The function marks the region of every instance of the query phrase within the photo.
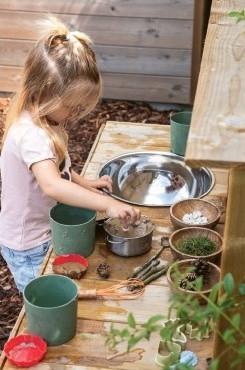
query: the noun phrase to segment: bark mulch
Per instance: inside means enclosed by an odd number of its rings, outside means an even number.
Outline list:
[[[151,106],[145,103],[137,103],[129,101],[111,101],[107,100],[102,102],[89,116],[82,120],[74,127],[69,131],[69,150],[74,170],[80,173],[85,162],[101,125],[109,120],[115,121],[136,122],[148,123],[169,124],[169,116],[174,111],[170,110],[161,112],[153,109]],[[17,289],[12,276],[5,263],[0,252],[0,354],[23,305],[23,300]],[[9,97],[5,98],[0,98],[0,137],[2,136],[6,113],[11,99]]]

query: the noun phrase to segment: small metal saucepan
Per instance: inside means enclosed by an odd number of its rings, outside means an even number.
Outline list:
[[[119,219],[112,219],[110,218],[104,222],[104,229],[106,233],[106,244],[109,250],[115,254],[122,256],[128,257],[141,255],[149,251],[151,247],[152,243],[152,238],[154,226],[151,221],[147,216],[142,216],[139,225],[133,225],[126,229],[123,228]]]

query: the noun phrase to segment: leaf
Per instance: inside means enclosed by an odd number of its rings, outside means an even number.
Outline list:
[[[129,336],[130,334],[128,329],[123,329],[120,334],[122,339],[123,338],[124,338]]]
[[[209,369],[212,370],[217,370],[219,365],[219,359],[214,359],[211,364]]]
[[[173,331],[174,330],[172,330],[168,327],[164,327],[160,332],[160,336],[163,340],[168,341],[172,341]]]
[[[237,331],[234,329],[226,329],[222,336],[222,338],[226,343],[227,344],[232,345],[230,344],[235,344],[236,342],[235,337],[232,335]]]
[[[245,295],[245,283],[241,283],[240,285],[239,283],[238,290],[241,295]]]
[[[231,12],[230,13],[229,11],[228,16],[233,17],[239,17],[241,14],[241,12],[233,11]]]
[[[231,319],[232,322],[235,327],[239,328],[241,320],[241,316],[240,313],[236,313]]]
[[[234,279],[231,273],[227,273],[224,278],[223,281],[223,285],[226,292],[230,294],[233,292],[235,284],[234,283]]]
[[[180,364],[175,365],[175,370],[190,370],[195,369],[190,365],[184,364],[178,363]]]
[[[213,286],[211,291],[209,295],[209,299],[213,302],[216,302],[218,293],[220,287],[220,283],[218,283]]]
[[[238,354],[243,355],[245,354],[245,344],[244,344],[240,346],[237,351]]]
[[[110,332],[113,336],[121,335],[120,334],[120,330],[116,329],[112,326],[111,325]]]
[[[242,359],[240,358],[238,358],[233,361],[232,362],[230,365],[231,369],[232,368],[236,366],[242,362]]]
[[[134,317],[132,313],[129,313],[127,320],[128,325],[132,328],[135,328],[136,327],[136,323]]]
[[[241,17],[237,18],[237,19],[236,23],[238,23],[245,20],[245,17]]]
[[[145,338],[145,335],[141,335],[137,337],[131,337],[128,341],[128,350],[130,350],[140,341],[144,338]]]
[[[153,316],[149,319],[147,323],[150,325],[151,325],[156,322],[164,319],[165,317],[162,315],[157,315]]]

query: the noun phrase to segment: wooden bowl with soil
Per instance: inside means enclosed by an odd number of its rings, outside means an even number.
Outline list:
[[[219,233],[213,230],[200,227],[188,227],[177,230],[170,235],[169,240],[170,249],[174,259],[178,259],[181,260],[193,258],[195,259],[200,258],[217,264],[219,263],[222,251],[223,239]]]
[[[206,302],[205,298],[201,296],[203,295],[208,296],[211,291],[213,286],[220,281],[220,268],[214,264],[206,260],[207,266],[207,270],[203,276],[203,285],[201,291],[195,290],[191,290],[189,284],[185,288],[180,286],[180,282],[182,282],[186,279],[187,275],[194,271],[194,264],[198,260],[194,259],[188,259],[184,260],[174,262],[170,267],[167,272],[167,280],[170,288],[173,293],[182,294],[189,294],[195,297],[201,304],[205,304]]]
[[[177,229],[194,226],[207,228],[212,230],[216,226],[219,221],[221,214],[220,209],[212,203],[208,201],[201,199],[190,198],[188,199],[179,201],[173,204],[170,208],[170,218],[175,229]],[[202,223],[197,220],[194,221],[193,212],[200,212],[203,218],[202,220],[206,219],[207,222]],[[183,221],[183,217],[187,215],[191,215],[190,220],[187,222]],[[201,221],[201,218],[198,219]]]

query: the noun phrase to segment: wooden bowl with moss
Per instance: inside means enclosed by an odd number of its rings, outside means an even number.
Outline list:
[[[191,199],[182,200],[175,203],[170,207],[170,218],[173,225],[175,229],[190,227],[194,226],[207,228],[212,229],[216,226],[219,221],[221,215],[221,211],[217,206],[210,202],[202,199],[190,198]]]
[[[189,294],[195,297],[201,304],[205,304],[206,300],[203,296],[208,296],[211,291],[213,286],[220,281],[220,268],[216,265],[208,261],[193,259],[183,260],[174,262],[170,267],[167,272],[167,280],[170,288],[173,293],[182,294]],[[196,274],[197,270],[196,266],[200,260],[202,264],[206,266],[202,271],[202,273],[198,272],[196,278],[202,276],[203,283],[200,291],[195,288],[195,279],[193,279],[193,274]],[[189,276],[191,277],[190,282],[189,280]]]
[[[217,264],[220,262],[221,252],[222,254],[223,239],[219,233],[213,230],[200,227],[188,227],[186,228],[178,229],[170,235],[169,240],[170,249],[174,259],[178,259],[180,260],[193,258],[195,259],[200,258]]]

